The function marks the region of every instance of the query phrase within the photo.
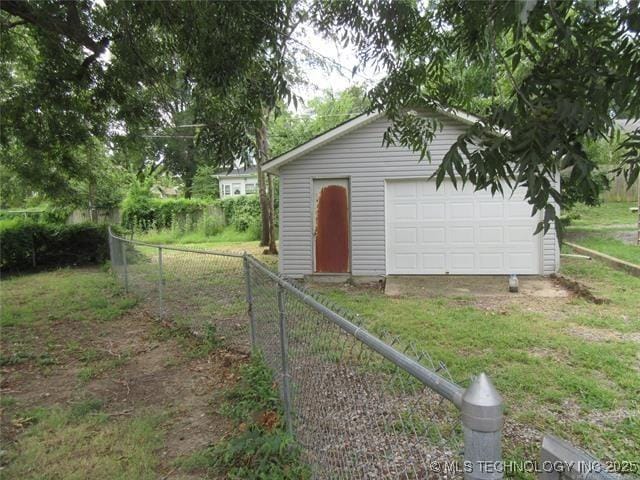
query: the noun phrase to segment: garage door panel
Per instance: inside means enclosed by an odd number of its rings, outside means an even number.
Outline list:
[[[398,221],[407,220],[417,220],[417,205],[413,204],[396,204],[393,209],[393,218]]]
[[[409,274],[504,274],[512,273],[535,274],[540,272],[540,236],[533,236],[538,219],[530,217],[530,206],[515,198],[522,198],[524,193],[520,192],[510,198],[494,197],[488,192],[475,192],[471,189],[457,190],[447,181],[436,191],[434,181],[387,181],[387,237],[388,273]]]
[[[399,253],[394,256],[396,264],[398,268],[410,271],[417,271],[417,265],[418,255],[414,253]]]
[[[485,203],[479,203],[478,207],[479,217],[482,219],[502,219],[504,216],[504,210],[502,202],[488,201]]]
[[[446,231],[444,226],[439,227],[425,227],[421,229],[421,243],[430,245],[432,247],[438,244],[444,247],[446,242]]]
[[[482,273],[501,273],[504,269],[504,253],[494,252],[496,253],[478,253],[478,266]]]
[[[530,267],[533,260],[533,254],[528,252],[524,252],[520,253],[507,253],[508,268],[513,269],[514,272],[521,271],[524,273],[535,273],[531,271],[527,271]]]
[[[404,244],[415,245],[417,241],[417,227],[401,227],[394,230],[395,242],[398,244]]]
[[[504,228],[500,226],[480,226],[478,229],[478,242],[483,245],[500,245],[504,243]]]
[[[475,269],[475,254],[471,252],[466,253],[448,253],[447,256],[449,271],[449,273],[455,274],[474,273]]]
[[[443,253],[426,253],[421,255],[422,262],[422,266],[423,270],[427,273],[438,274],[442,274],[446,269],[446,255]]]
[[[447,233],[447,244],[455,246],[469,246],[475,244],[475,239],[474,230],[473,226],[451,226],[446,229]]]
[[[474,204],[470,202],[463,203],[454,201],[449,204],[449,218],[456,220],[472,220],[474,216]]]
[[[438,201],[439,202],[427,203],[423,202],[420,206],[420,219],[423,221],[437,221],[442,220],[446,218],[446,206],[444,202]]]

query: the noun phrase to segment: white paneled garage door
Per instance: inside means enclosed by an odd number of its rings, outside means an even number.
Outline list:
[[[499,194],[494,197],[488,192],[474,192],[471,185],[462,190],[456,190],[450,181],[445,181],[437,191],[434,180],[387,180],[386,185],[386,249],[388,274],[539,274],[541,270],[541,235],[532,235],[539,221],[538,215],[531,217],[531,206],[524,200],[523,192],[519,191],[504,198]]]

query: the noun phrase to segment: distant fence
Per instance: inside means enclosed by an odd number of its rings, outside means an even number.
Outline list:
[[[67,219],[67,224],[93,223],[102,224],[107,224],[111,225],[116,224],[120,224],[121,220],[121,213],[119,209],[115,208],[111,209],[77,209],[72,212]]]
[[[248,254],[213,252],[146,244],[110,234],[109,241],[113,270],[127,290],[146,300],[154,315],[204,334],[212,330],[230,345],[246,345],[263,354],[279,386],[287,429],[301,446],[315,479],[416,479],[439,478],[500,479],[505,475],[502,452],[503,401],[487,376],[480,373],[466,390],[452,380],[444,364],[435,362],[428,354],[387,334],[373,335],[341,309],[291,280],[281,277],[268,266]],[[559,471],[557,462],[552,472]]]
[[[610,187],[607,191],[603,192],[603,200],[612,202],[631,201],[637,201],[639,192],[640,179],[635,182],[629,189],[623,176],[610,174],[609,173]],[[614,167],[610,166],[604,168],[603,171],[609,171]]]

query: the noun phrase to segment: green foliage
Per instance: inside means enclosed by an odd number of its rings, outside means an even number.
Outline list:
[[[303,116],[297,116],[288,111],[283,112],[270,122],[269,127],[270,155],[275,157],[348,120],[366,111],[369,107],[369,102],[362,87],[354,86],[336,94],[332,90],[325,91],[322,96],[311,99],[308,104],[309,112]]]
[[[254,412],[268,411],[279,412],[280,408],[280,402],[278,392],[276,391],[272,373],[267,366],[263,357],[258,353],[254,353],[249,363],[241,367],[240,374],[241,380],[228,392],[226,397],[227,401],[223,407],[223,413],[238,423],[244,422],[251,418]]]
[[[21,271],[42,268],[68,266],[88,264],[99,264],[105,261],[109,256],[107,234],[107,227],[89,224],[68,225],[41,223],[26,219],[17,218],[0,221],[0,270],[5,271]]]
[[[216,167],[209,165],[200,165],[197,170],[193,180],[192,194],[194,198],[209,199],[214,200],[219,199],[220,196],[218,179],[214,178],[218,170]]]
[[[554,202],[564,208],[578,199],[590,203],[595,202],[602,186],[598,179],[599,167],[588,155],[585,144],[599,138],[610,138],[615,135],[613,116],[640,118],[640,93],[636,76],[640,66],[640,13],[637,2],[523,2],[516,0],[497,2],[468,1],[437,1],[424,9],[419,2],[318,2],[313,4],[311,14],[320,29],[345,37],[357,45],[362,63],[388,66],[389,74],[369,93],[374,109],[386,112],[393,123],[384,136],[387,143],[407,146],[431,161],[429,147],[443,123],[441,119],[414,114],[419,109],[430,113],[443,107],[464,108],[479,103],[470,100],[480,98],[477,121],[472,122],[444,156],[435,177],[439,185],[448,176],[454,183],[461,178],[480,188],[502,193],[504,182],[525,187],[528,200],[536,211],[544,211],[544,228],[557,217]],[[640,132],[638,128],[621,145],[621,157],[618,167],[630,186],[640,171]],[[564,183],[573,186],[565,193],[552,181],[561,170],[569,172]],[[476,70],[483,73],[469,83],[465,77]],[[469,91],[461,93],[462,86],[470,86]]]
[[[35,190],[60,198],[70,193],[70,181],[85,181],[100,171],[91,155],[85,155],[94,141],[117,140],[113,145],[137,157],[118,156],[139,173],[155,169],[166,160],[166,168],[185,176],[185,191],[190,190],[187,179],[193,176],[198,159],[192,150],[201,144],[213,163],[223,163],[251,144],[245,126],[259,119],[263,102],[272,104],[289,93],[282,48],[290,32],[293,4],[285,1],[244,3],[232,2],[97,3],[84,0],[70,3],[28,1],[0,3],[2,30],[0,77],[0,138],[3,160]],[[165,140],[149,141],[140,134],[148,129],[161,134],[168,130]],[[206,124],[200,132],[194,127],[181,131],[181,124]],[[239,89],[244,93],[226,102]],[[158,151],[166,155],[156,164]]]
[[[160,199],[152,196],[148,187],[149,182],[134,184],[122,204],[122,225],[127,229],[145,232],[151,229],[159,230],[176,228],[183,232],[195,230],[201,222],[207,235],[214,235],[220,232],[224,227],[221,219],[214,216],[206,216],[206,209],[211,204],[203,200],[189,199]]]
[[[236,230],[243,232],[248,230],[258,232],[258,239],[261,226],[261,212],[259,199],[257,195],[245,195],[243,196],[233,196],[224,198],[221,202],[221,204],[227,224],[233,225]]]
[[[37,222],[64,224],[73,210],[73,207],[55,207],[44,204],[38,207],[26,209],[6,210],[0,210],[0,220],[3,220],[19,218],[28,219]]]
[[[207,452],[208,462],[214,471],[231,479],[253,479],[294,480],[310,478],[310,469],[300,461],[300,449],[293,439],[284,429],[278,393],[275,386],[271,372],[260,354],[254,353],[249,363],[241,368],[241,380],[227,395],[227,401],[223,410],[234,420],[241,433],[216,445]]]

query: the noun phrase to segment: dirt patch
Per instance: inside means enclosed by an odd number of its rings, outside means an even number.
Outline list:
[[[640,333],[634,332],[623,333],[605,329],[593,328],[580,325],[573,325],[566,330],[571,335],[581,338],[588,341],[597,342],[626,341],[631,341],[640,343]]]
[[[560,274],[555,274],[553,277],[556,282],[579,297],[596,304],[610,303],[610,300],[602,297],[596,297],[588,287],[580,282]]]
[[[93,397],[102,401],[104,411],[113,416],[131,416],[150,409],[167,413],[167,420],[163,427],[165,434],[165,443],[161,453],[162,478],[174,478],[175,470],[172,466],[176,458],[186,456],[218,441],[231,431],[230,421],[218,413],[223,392],[236,382],[237,366],[248,359],[246,352],[221,348],[210,354],[195,354],[189,349],[191,340],[167,335],[158,336],[159,326],[144,309],[139,308],[115,321],[84,323],[57,321],[39,329],[30,348],[39,355],[38,349],[46,349],[54,364],[44,366],[31,359],[2,368],[1,394],[12,398],[13,404],[2,407],[2,439],[7,442],[15,440],[25,426],[15,421],[15,414],[34,407],[65,406]],[[3,353],[16,347],[3,341]]]

